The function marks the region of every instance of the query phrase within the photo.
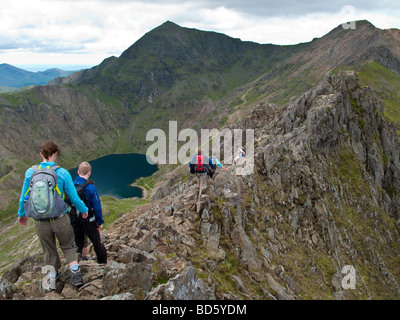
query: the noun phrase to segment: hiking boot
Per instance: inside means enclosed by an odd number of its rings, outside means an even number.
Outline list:
[[[83,280],[80,268],[76,271],[70,270],[71,276],[72,285],[76,287],[81,287],[83,284]]]

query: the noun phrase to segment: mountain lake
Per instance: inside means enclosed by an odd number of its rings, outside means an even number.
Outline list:
[[[149,164],[146,159],[146,155],[133,153],[131,154],[112,154],[88,161],[92,167],[92,173],[89,179],[93,180],[100,196],[111,196],[119,199],[123,198],[142,197],[142,191],[140,188],[131,186],[134,181],[141,177],[146,177],[151,175],[158,170],[157,165]],[[74,180],[77,175],[77,167],[68,170]]]

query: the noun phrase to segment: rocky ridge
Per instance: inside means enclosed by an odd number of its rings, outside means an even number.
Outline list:
[[[85,285],[78,290],[69,286],[68,271],[60,276],[59,290],[48,294],[39,289],[42,279],[40,255],[25,258],[4,274],[0,283],[0,297],[4,299],[316,299],[396,299],[400,298],[399,254],[400,250],[399,217],[399,146],[394,126],[383,118],[383,107],[371,88],[362,87],[356,74],[350,71],[326,75],[316,88],[292,99],[283,109],[271,104],[259,104],[248,116],[230,128],[253,128],[255,132],[255,171],[249,176],[236,176],[233,167],[217,172],[213,180],[208,179],[203,187],[199,209],[196,204],[198,188],[195,178],[189,173],[186,165],[178,167],[168,175],[153,194],[151,202],[121,217],[102,235],[109,254],[109,261],[106,266],[98,266],[94,261],[82,262]],[[353,266],[356,274],[355,289],[344,289],[342,269],[347,265]]]

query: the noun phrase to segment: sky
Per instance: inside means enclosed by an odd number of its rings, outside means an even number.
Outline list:
[[[184,27],[223,33],[232,37],[264,44],[294,44],[310,41],[314,38],[323,36],[336,27],[349,21],[366,19],[379,28],[400,28],[400,8],[398,0],[331,1],[305,0],[200,0],[196,1],[176,0],[8,0],[0,0],[0,63],[6,63],[16,66],[40,65],[63,66],[66,70],[70,66],[83,66],[88,67],[97,65],[110,56],[118,56],[146,33],[168,20]]]

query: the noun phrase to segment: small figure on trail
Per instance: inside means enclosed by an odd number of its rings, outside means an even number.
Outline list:
[[[245,148],[241,147],[238,150],[238,154],[233,161],[234,166],[237,162],[238,161],[242,158],[246,156],[246,152]]]
[[[78,176],[74,179],[74,184],[78,194],[81,199],[89,209],[88,218],[86,219],[81,218],[73,204],[66,200],[67,203],[71,206],[71,210],[69,213],[75,236],[75,242],[77,247],[77,251],[82,260],[87,260],[87,239],[88,237],[93,244],[94,250],[96,254],[98,264],[107,264],[107,252],[100,238],[100,232],[103,226],[104,221],[102,215],[102,209],[100,199],[95,185],[93,181],[89,179],[92,172],[92,166],[87,162],[82,162],[78,168]]]
[[[197,211],[199,214],[200,210],[200,206],[202,187],[202,182],[209,172],[213,172],[214,170],[214,166],[211,160],[208,156],[205,156],[200,148],[199,147],[197,154],[194,155],[189,163],[190,171],[192,174],[196,174],[197,179],[199,187],[198,197],[197,204]]]
[[[201,185],[201,180],[208,174],[206,173],[213,172],[214,170],[214,165],[209,157],[203,154],[203,152],[199,147],[197,154],[194,155],[189,163],[190,172],[194,175],[195,173],[198,180],[198,184]]]

